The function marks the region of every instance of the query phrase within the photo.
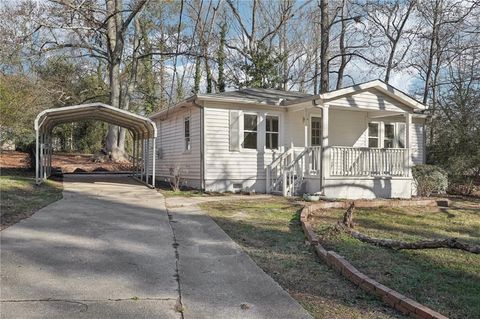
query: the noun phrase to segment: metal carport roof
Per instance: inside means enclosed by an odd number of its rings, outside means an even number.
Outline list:
[[[39,113],[35,121],[35,129],[48,132],[52,130],[55,126],[59,124],[88,119],[97,119],[112,124],[124,127],[130,130],[138,136],[143,135],[144,138],[155,138],[157,133],[154,122],[145,117],[101,103],[86,104],[55,108],[45,110]]]
[[[36,171],[37,183],[39,183],[51,173],[51,158],[52,152],[51,137],[51,133],[54,127],[60,124],[89,119],[99,120],[111,124],[126,128],[132,132],[134,141],[133,153],[134,165],[135,169],[134,176],[137,176],[137,168],[139,179],[148,183],[150,175],[152,178],[152,186],[155,187],[155,139],[157,136],[157,129],[155,123],[151,120],[145,117],[102,103],[91,103],[86,104],[55,108],[45,110],[38,114],[35,120],[36,140]],[[150,159],[152,162],[152,167],[150,170]],[[139,156],[141,156],[141,163],[139,163]]]

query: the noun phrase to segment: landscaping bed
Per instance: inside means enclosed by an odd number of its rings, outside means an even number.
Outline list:
[[[314,212],[310,222],[319,236],[321,244],[325,249],[334,251],[341,255],[362,272],[373,279],[451,318],[476,318],[480,312],[480,305],[478,301],[480,294],[480,255],[452,249],[395,250],[376,246],[354,239],[350,235],[335,229],[334,225],[343,218],[346,209],[325,209]],[[356,208],[354,218],[355,230],[363,234],[377,238],[398,240],[410,242],[451,237],[472,245],[480,245],[480,200],[471,200],[453,199],[449,208],[425,207],[410,207]]]
[[[300,224],[299,215],[303,205],[294,201],[280,197],[275,197],[270,199],[254,200],[237,200],[225,202],[212,202],[201,204],[201,208],[210,215],[221,228],[244,249],[257,264],[285,289],[313,315],[317,318],[336,318],[340,319],[351,318],[406,318],[402,315],[384,304],[375,297],[364,292],[325,264],[319,261],[309,244],[305,244],[305,238]]]

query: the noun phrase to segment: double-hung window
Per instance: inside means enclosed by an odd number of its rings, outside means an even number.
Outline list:
[[[373,148],[405,148],[405,140],[406,136],[405,129],[405,123],[393,123],[377,122],[373,122],[368,124],[368,147]]]
[[[266,119],[266,139],[265,144],[267,149],[278,149],[279,137],[279,118],[276,116],[268,116],[267,114]]]
[[[395,139],[395,124],[393,123],[385,123],[384,126],[384,142],[383,147],[386,148],[392,148],[394,147]]]
[[[191,145],[190,128],[190,116],[186,116],[184,119],[184,143],[185,151],[189,151],[191,149]]]
[[[244,114],[243,118],[244,122],[243,129],[243,138],[242,147],[245,149],[257,149],[257,136],[258,130],[257,119],[257,115],[253,114]]]
[[[377,148],[379,147],[380,127],[379,123],[373,122],[368,124],[368,147],[371,148]]]

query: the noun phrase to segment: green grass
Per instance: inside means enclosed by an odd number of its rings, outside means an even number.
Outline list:
[[[480,256],[466,252],[450,249],[405,250],[397,251],[366,244],[347,235],[335,233],[330,231],[332,225],[342,218],[344,211],[339,210],[318,211],[318,216],[313,222],[324,246],[339,253],[367,275],[384,284],[451,318],[478,318],[480,311]],[[379,238],[409,241],[450,237],[455,237],[462,241],[472,244],[480,245],[480,201],[456,201],[453,207],[447,209],[429,208],[398,208],[356,209],[354,220],[358,231]]]
[[[0,176],[0,193],[1,229],[9,226],[21,220],[30,216],[39,209],[49,204],[62,198],[62,183],[50,180],[44,183],[39,186],[35,185],[35,180],[31,173],[21,172],[16,172]]]
[[[366,294],[341,276],[319,261],[310,247],[305,242],[299,219],[300,205],[285,198],[277,197],[271,199],[253,200],[238,200],[226,202],[211,202],[200,205],[231,238],[235,240],[254,261],[317,318],[404,318],[400,314],[386,306],[372,296]]]

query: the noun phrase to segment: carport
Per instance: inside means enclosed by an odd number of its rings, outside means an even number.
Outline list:
[[[86,104],[70,106],[45,110],[38,114],[35,121],[36,141],[36,183],[40,184],[50,176],[52,172],[52,130],[59,124],[91,119],[99,120],[114,125],[126,128],[131,134],[133,141],[133,167],[132,176],[137,179],[145,183],[151,187],[155,187],[155,139],[157,136],[157,131],[156,126],[153,121],[145,117],[101,103]]]

